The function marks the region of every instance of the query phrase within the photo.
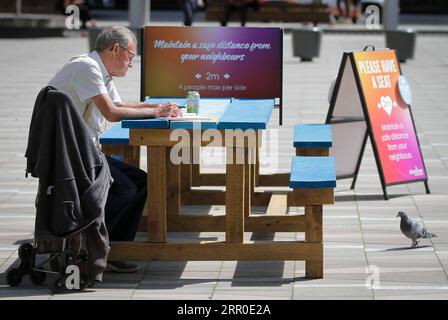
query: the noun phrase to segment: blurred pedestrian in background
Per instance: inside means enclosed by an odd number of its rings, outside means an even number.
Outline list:
[[[362,16],[362,12],[359,0],[352,0],[352,4],[354,8],[354,12],[352,14],[352,21],[354,24],[357,23],[358,19]]]
[[[359,3],[361,2],[358,0],[336,0],[337,4],[338,11],[338,15],[337,20],[340,22],[353,23],[357,23],[358,19],[362,15]],[[345,10],[342,9],[342,4],[341,6],[342,1],[344,4],[344,8]],[[342,16],[345,19],[341,19]]]
[[[205,5],[204,4],[203,0],[178,0],[179,5],[180,5],[183,12],[184,18],[184,25],[186,26],[190,26],[193,24],[194,20],[194,16],[199,7],[203,7]]]
[[[224,16],[222,21],[221,22],[221,26],[226,26],[231,16],[234,11],[240,11],[241,26],[245,26],[247,17],[247,11],[250,7],[251,8],[256,12],[259,8],[260,4],[260,0],[227,0]]]
[[[338,12],[338,18],[337,16],[338,21],[339,21],[343,20],[339,18],[344,17],[349,18],[350,16],[350,0],[336,0],[337,4]],[[346,10],[343,10],[341,5],[343,1],[344,5],[344,9]]]

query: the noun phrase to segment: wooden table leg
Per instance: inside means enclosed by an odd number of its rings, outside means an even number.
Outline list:
[[[244,218],[248,218],[251,212],[251,208],[252,188],[252,184],[251,177],[252,179],[251,165],[250,156],[251,156],[249,148],[244,148],[245,166],[244,164],[245,168],[244,191]]]
[[[260,184],[259,182],[260,168],[260,146],[259,146],[261,142],[261,134],[257,132],[256,137],[256,146],[254,151],[255,153],[254,175],[254,184],[257,188]]]
[[[201,151],[200,146],[195,146],[191,148],[191,149],[193,161],[191,165],[191,185],[194,186],[199,186],[201,185],[200,178],[200,167]]]
[[[245,181],[245,164],[239,164],[237,161],[237,153],[242,151],[244,159],[244,148],[227,147],[226,150],[227,154],[226,155],[227,162],[226,163],[226,242],[237,243],[242,243],[244,239],[244,213],[245,187],[244,189]]]
[[[167,186],[166,182],[166,167],[167,147],[147,147],[148,157],[148,205],[148,242],[166,242],[166,234],[167,230],[166,213],[167,212],[166,203]]]
[[[305,207],[305,219],[306,223],[305,240],[306,243],[323,243],[322,224],[322,205],[318,205],[314,206],[309,205]],[[305,272],[307,278],[323,278],[323,260],[306,260],[305,265]]]
[[[256,148],[250,148],[249,151],[249,159],[251,159],[251,161],[249,165],[250,175],[250,180],[249,180],[251,185],[250,188],[251,194],[250,192],[251,198],[250,196],[251,202],[251,207],[254,202],[255,192],[255,187],[257,186],[257,182],[256,180],[258,175],[257,168],[258,161],[257,157],[258,147],[254,147]]]
[[[166,171],[167,175],[166,178],[167,188],[166,207],[168,218],[176,218],[180,213],[180,165],[173,164],[170,159],[170,153],[172,148],[167,148],[166,165]]]
[[[188,153],[189,162],[180,164],[180,188],[182,196],[181,199],[181,203],[185,204],[189,204],[191,201],[191,197],[192,175],[192,163],[193,159],[192,150],[192,146],[182,147],[181,154],[182,152],[182,158],[187,157],[184,155],[184,151]]]

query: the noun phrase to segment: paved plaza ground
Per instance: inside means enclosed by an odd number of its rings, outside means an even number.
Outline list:
[[[337,180],[336,204],[324,206],[324,279],[310,280],[304,278],[304,262],[287,261],[269,262],[212,261],[196,262],[139,262],[141,269],[138,273],[127,275],[105,273],[103,283],[86,292],[52,296],[47,285],[33,286],[27,276],[19,287],[10,289],[5,280],[7,270],[18,263],[17,249],[22,241],[33,237],[35,211],[34,200],[37,188],[37,179],[25,177],[25,151],[31,114],[36,95],[51,77],[59,66],[75,55],[88,52],[88,40],[77,36],[58,38],[26,39],[0,39],[0,276],[0,299],[39,299],[43,300],[74,299],[236,299],[246,300],[267,299],[448,299],[448,107],[448,34],[430,34],[418,34],[415,58],[402,65],[402,70],[409,80],[414,96],[413,113],[429,178],[432,194],[426,195],[423,183],[408,184],[388,188],[391,199],[385,202],[370,143],[364,156],[356,189],[350,190],[351,180]],[[322,40],[321,56],[306,64],[292,56],[291,35],[286,32],[284,39],[284,126],[278,127],[278,111],[273,112],[270,133],[278,135],[278,171],[288,171],[292,154],[292,126],[297,123],[324,123],[328,108],[327,95],[331,80],[335,77],[344,51],[361,49],[369,43],[381,48],[385,47],[385,40],[382,34],[350,33],[325,33]],[[421,248],[409,249],[411,242],[400,233],[397,213],[401,209],[437,234],[437,238],[421,240]],[[136,57],[133,68],[125,79],[116,79],[116,85],[124,100],[138,100],[140,87],[140,57]],[[247,239],[302,239],[302,234],[288,233],[272,235],[247,233]],[[208,211],[212,214],[223,213],[222,206],[183,208],[192,213]],[[201,233],[200,237],[207,239],[224,238],[222,233]],[[372,278],[374,286],[366,285]],[[369,266],[374,275],[369,277]],[[261,211],[267,208],[254,208]]]

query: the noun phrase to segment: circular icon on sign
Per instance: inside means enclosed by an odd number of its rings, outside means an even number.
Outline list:
[[[412,103],[412,96],[411,89],[407,80],[406,77],[402,76],[399,76],[398,81],[398,86],[400,94],[402,99],[406,104],[411,105]]]

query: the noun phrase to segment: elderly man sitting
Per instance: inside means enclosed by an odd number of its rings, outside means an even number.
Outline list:
[[[181,112],[175,103],[151,104],[143,102],[123,102],[113,82],[113,77],[124,77],[129,69],[133,66],[132,60],[136,54],[137,42],[135,36],[129,29],[120,26],[107,28],[100,33],[96,41],[95,50],[88,54],[76,56],[60,67],[48,84],[69,95],[87,125],[91,138],[99,148],[99,135],[105,130],[105,120],[113,122],[119,121],[125,118],[145,118],[164,116],[178,116]],[[105,209],[105,221],[110,241],[133,241],[136,234],[139,222],[146,200],[146,172],[110,157],[107,157],[111,175],[114,180],[109,192]],[[117,272],[137,272],[137,266],[124,261],[109,261],[106,270]]]

